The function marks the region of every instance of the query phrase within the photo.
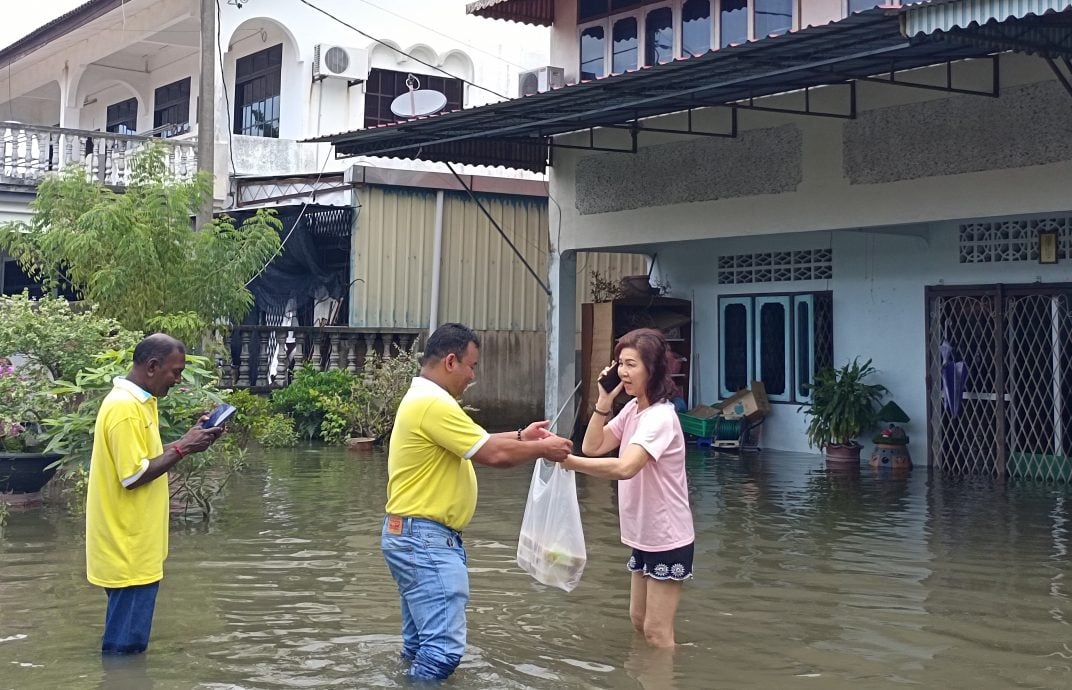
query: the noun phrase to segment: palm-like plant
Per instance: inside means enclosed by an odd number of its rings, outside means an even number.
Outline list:
[[[856,359],[838,369],[827,369],[816,374],[814,382],[809,386],[812,398],[810,404],[802,405],[800,409],[811,418],[806,431],[810,447],[823,448],[830,446],[857,446],[855,439],[865,431],[875,426],[880,401],[888,391],[883,385],[865,383],[865,380],[876,371],[870,359],[862,364]]]

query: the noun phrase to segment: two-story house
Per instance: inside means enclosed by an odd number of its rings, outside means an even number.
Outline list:
[[[415,0],[402,4],[332,0],[217,0],[215,66],[211,75],[201,75],[201,0],[88,0],[0,51],[0,220],[25,217],[36,183],[47,173],[77,163],[106,185],[124,186],[128,156],[152,137],[168,147],[170,165],[177,175],[192,175],[197,169],[198,104],[202,78],[213,79],[215,207],[239,218],[263,206],[275,207],[284,225],[285,250],[251,286],[258,303],[231,346],[239,384],[262,387],[282,383],[279,340],[297,338],[298,355],[327,367],[355,367],[365,349],[404,346],[434,324],[457,319],[474,325],[503,359],[486,363],[488,374],[472,403],[478,407],[514,409],[518,417],[538,415],[543,395],[546,296],[526,268],[546,266],[548,242],[546,176],[493,167],[459,166],[457,178],[440,165],[402,160],[337,158],[330,144],[302,143],[325,133],[382,127],[400,118],[391,105],[412,87],[441,94],[443,112],[475,107],[517,95],[519,75],[528,68],[548,64],[546,29],[516,25],[489,32],[485,21],[464,15],[462,1]],[[610,275],[644,272],[643,258],[597,255],[590,262]],[[29,283],[13,260],[0,261],[0,282],[6,292],[22,290]],[[518,361],[531,368],[533,385],[517,385]]]
[[[550,171],[551,226],[561,238],[550,265],[555,307],[549,356],[559,364],[549,385],[548,409],[555,409],[575,383],[573,329],[556,327],[573,321],[575,251],[600,249],[657,255],[655,271],[694,306],[691,403],[711,403],[761,379],[775,408],[764,426],[765,447],[807,451],[801,405],[809,401],[808,385],[818,367],[872,359],[893,399],[909,413],[913,455],[949,472],[1056,477],[1065,472],[1072,452],[1072,283],[1072,3],[1067,0],[936,0],[917,2],[828,0],[479,0],[468,5],[471,15],[551,27],[551,64],[563,70],[565,86],[534,96],[331,139],[344,153],[469,162],[512,157],[515,168]]]

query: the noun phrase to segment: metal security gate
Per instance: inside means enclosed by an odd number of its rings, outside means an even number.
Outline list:
[[[1054,285],[928,288],[927,371],[930,461],[935,468],[950,474],[973,474],[1072,482],[1072,285]]]

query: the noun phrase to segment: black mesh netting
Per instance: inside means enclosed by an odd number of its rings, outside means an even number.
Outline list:
[[[301,205],[275,208],[282,225],[281,238],[286,238],[283,250],[250,285],[255,304],[241,325],[281,325],[289,301],[293,299],[299,326],[312,326],[316,299],[330,298],[343,302],[338,314],[345,315],[349,282],[350,244],[354,208],[309,205],[303,214]],[[251,209],[228,211],[238,226],[257,211]],[[232,361],[238,362],[241,350],[240,335],[235,331],[231,340]],[[260,349],[260,342],[250,342],[251,353]],[[253,368],[258,358],[251,356],[249,364]],[[257,374],[251,371],[254,381]]]

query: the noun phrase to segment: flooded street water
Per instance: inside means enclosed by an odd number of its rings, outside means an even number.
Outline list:
[[[1069,489],[1037,484],[1003,484],[986,479],[941,482],[919,467],[906,479],[873,475],[865,465],[857,475],[829,473],[817,457],[767,454],[751,458],[690,456],[689,479],[697,531],[696,579],[686,585],[678,620],[678,649],[672,654],[651,652],[635,640],[628,618],[627,549],[619,544],[613,483],[579,478],[589,560],[581,585],[570,594],[538,585],[517,568],[513,559],[531,469],[479,470],[480,499],[475,519],[465,533],[472,575],[468,654],[448,687],[471,688],[973,688],[1064,688],[1072,686],[1072,641],[1068,544]],[[148,655],[138,661],[104,669],[97,653],[106,596],[84,580],[83,520],[59,505],[12,513],[0,544],[0,688],[361,688],[406,686],[401,674],[398,600],[378,547],[386,480],[385,458],[317,448],[265,453],[227,491],[209,528],[174,529]]]

